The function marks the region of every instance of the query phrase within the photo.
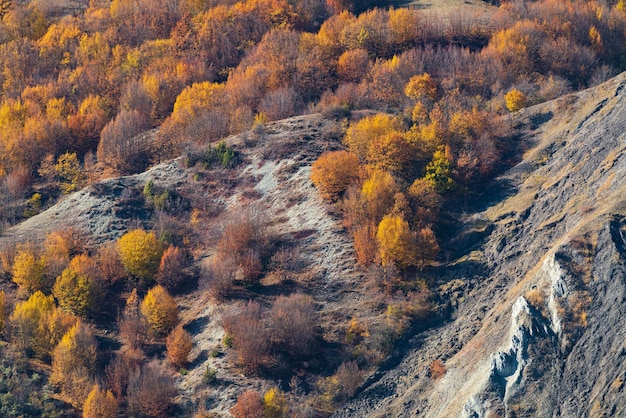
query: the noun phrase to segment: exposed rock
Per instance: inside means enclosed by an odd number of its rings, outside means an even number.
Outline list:
[[[455,295],[453,320],[408,342],[403,360],[373,383],[365,385],[355,400],[337,413],[335,417],[403,417],[407,416],[452,417],[528,416],[541,417],[626,416],[624,385],[626,369],[626,243],[626,152],[626,97],[623,92],[626,73],[602,85],[522,111],[512,115],[530,149],[520,163],[494,183],[508,185],[504,198],[482,212],[468,217],[467,226],[490,222],[489,239],[470,257],[483,265],[476,276],[469,274],[461,280],[476,286],[463,288],[463,296]],[[443,351],[447,374],[434,382],[423,370],[435,359],[441,358]]]

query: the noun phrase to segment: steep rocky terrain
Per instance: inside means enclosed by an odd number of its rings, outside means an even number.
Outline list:
[[[441,272],[441,291],[450,298],[454,311],[451,319],[439,327],[414,337],[406,343],[401,359],[372,375],[355,400],[334,416],[341,417],[406,417],[410,416],[451,417],[542,416],[547,417],[622,416],[626,414],[625,380],[626,376],[626,240],[626,93],[626,75],[621,75],[600,86],[521,111],[512,116],[528,149],[522,161],[485,190],[485,201],[495,196],[488,208],[465,218],[465,229],[474,242],[458,260]],[[436,379],[429,369],[434,360],[442,360],[446,374]]]

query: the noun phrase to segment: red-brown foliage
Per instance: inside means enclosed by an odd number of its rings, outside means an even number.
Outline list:
[[[236,418],[263,418],[264,416],[263,400],[261,395],[257,391],[249,390],[240,394],[234,407],[230,409],[230,413]]]

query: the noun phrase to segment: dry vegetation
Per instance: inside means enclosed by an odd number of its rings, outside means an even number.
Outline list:
[[[170,188],[147,181],[139,187],[120,187],[119,195],[135,224],[114,241],[104,243],[77,228],[61,228],[48,234],[44,241],[7,242],[0,255],[4,277],[0,302],[0,328],[4,346],[0,362],[0,393],[12,395],[0,404],[0,416],[58,416],[83,412],[84,416],[163,416],[201,414],[207,406],[178,404],[175,372],[185,376],[197,356],[193,317],[178,305],[194,291],[210,295],[212,305],[227,307],[220,323],[226,334],[220,349],[231,377],[243,370],[265,390],[242,390],[237,403],[226,406],[234,416],[323,416],[354,395],[367,372],[385,358],[394,340],[416,321],[428,322],[436,309],[422,271],[439,263],[441,210],[506,168],[519,150],[511,137],[509,112],[603,81],[623,68],[626,16],[623,3],[547,0],[530,3],[508,1],[487,14],[438,14],[414,8],[378,9],[386,2],[335,0],[93,1],[72,6],[42,2],[0,2],[0,221],[8,227],[50,208],[58,199],[91,183],[95,194],[102,178],[141,172],[154,163],[181,155],[191,185]],[[273,198],[286,223],[255,201],[286,179],[310,180],[334,213],[340,215],[355,250],[315,248],[324,259],[326,271],[306,270],[312,254],[295,254],[292,249],[319,242],[336,224],[322,228],[306,210],[306,195]],[[268,122],[313,111],[334,122],[334,137],[322,143],[319,131],[267,144],[267,138],[285,128]],[[347,314],[356,308],[320,298],[344,272],[346,284],[355,270],[369,291],[355,290],[366,321]],[[571,302],[576,321],[584,327],[587,301],[584,294]],[[312,224],[290,236],[279,228],[292,220]],[[435,381],[447,373],[443,362],[434,362],[429,369]],[[32,402],[48,379],[55,396]],[[216,384],[217,371],[205,370],[204,384]],[[241,144],[219,140],[243,132]],[[243,174],[237,170],[244,161],[251,169]],[[531,300],[538,305],[544,297],[537,292]]]

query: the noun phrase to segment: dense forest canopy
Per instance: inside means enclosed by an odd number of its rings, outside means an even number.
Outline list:
[[[366,327],[355,319],[346,326],[345,339],[338,343],[351,357],[333,372],[305,365],[324,348],[313,297],[298,293],[277,296],[267,307],[252,299],[239,311],[224,318],[224,346],[236,350],[237,364],[248,373],[262,375],[280,361],[317,373],[318,396],[306,416],[325,415],[354,394],[364,371],[377,365],[409,321],[428,317],[433,309],[430,290],[417,272],[439,262],[441,213],[446,203],[475,190],[512,162],[520,149],[511,134],[512,112],[602,82],[626,68],[626,9],[623,1],[509,0],[496,7],[438,12],[379,1],[319,0],[130,0],[53,1],[0,1],[0,220],[8,227],[49,207],[60,197],[106,177],[140,172],[155,163],[184,155],[186,164],[228,170],[239,164],[237,152],[220,140],[292,116],[319,112],[326,118],[344,121],[343,149],[323,154],[311,167],[311,180],[325,200],[335,204],[354,243],[356,263],[377,273],[381,297],[401,298],[403,303],[387,305],[386,317],[397,321],[385,340],[374,343]],[[147,352],[161,355],[173,367],[184,370],[192,347],[191,337],[179,323],[179,308],[174,297],[183,287],[193,261],[193,243],[167,231],[130,230],[115,242],[92,247],[80,231],[69,229],[50,233],[42,244],[25,242],[0,251],[0,260],[9,286],[0,295],[0,330],[9,349],[0,359],[0,416],[57,416],[82,410],[85,416],[114,416],[120,409],[139,416],[167,415],[176,392],[172,377],[157,360],[146,362]],[[246,212],[226,220],[210,244],[220,260],[209,267],[212,297],[221,302],[230,296],[234,285],[253,290],[268,271],[287,264],[261,216]],[[140,200],[167,219],[185,213],[186,228],[198,226],[201,209],[184,206],[173,194],[147,182]],[[288,409],[284,393],[272,388],[263,395],[245,391],[230,412],[236,416],[283,416]],[[120,348],[100,357],[103,322],[113,325]],[[35,369],[47,376],[54,396],[32,397],[46,381]],[[105,305],[113,299],[120,312],[108,312]],[[207,369],[203,379],[212,383],[216,372]]]

